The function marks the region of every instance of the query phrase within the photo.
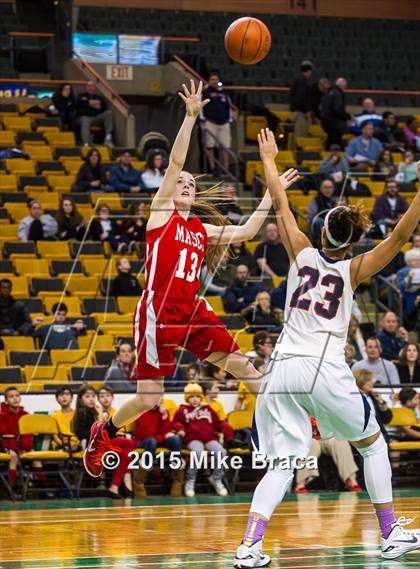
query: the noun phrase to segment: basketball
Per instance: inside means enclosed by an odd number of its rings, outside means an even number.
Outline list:
[[[250,17],[243,17],[234,21],[227,30],[225,36],[225,48],[229,56],[235,61],[239,63],[248,65],[255,64],[263,60],[269,52],[271,45],[271,35],[269,30],[265,24],[259,19]]]

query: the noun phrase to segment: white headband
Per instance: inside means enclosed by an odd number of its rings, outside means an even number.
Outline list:
[[[337,206],[329,211],[326,216],[324,221],[324,225],[326,233],[328,240],[331,244],[335,245],[335,249],[342,249],[346,247],[350,244],[351,239],[353,235],[353,224],[351,227],[350,235],[344,243],[342,243],[334,239],[331,235],[328,224],[329,222],[329,218],[332,213],[338,209],[344,208],[344,206]]]

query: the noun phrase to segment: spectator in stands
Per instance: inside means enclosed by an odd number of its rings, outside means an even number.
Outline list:
[[[235,225],[240,224],[245,215],[239,205],[239,199],[236,188],[233,184],[226,183],[221,186],[221,191],[225,193],[226,199],[223,203],[218,206],[219,210],[225,215],[230,222]]]
[[[48,114],[51,116],[60,118],[62,126],[64,130],[73,130],[74,126],[74,121],[76,113],[76,100],[71,85],[67,84],[62,85],[58,85],[52,98],[52,104],[48,109]]]
[[[374,136],[382,143],[385,148],[391,151],[403,151],[405,144],[405,137],[403,132],[397,125],[397,120],[395,114],[390,111],[385,111],[382,116],[382,122],[379,128],[375,130]]]
[[[138,297],[142,294],[142,289],[135,275],[131,271],[131,266],[130,261],[126,258],[118,259],[117,266],[118,274],[113,281],[112,292],[112,296],[116,297],[123,296],[133,296]]]
[[[412,410],[416,416],[418,422],[419,408],[419,393],[415,389],[409,388],[402,388],[398,395],[398,398],[400,402],[402,407]],[[399,428],[401,435],[398,440],[411,441],[420,441],[420,427],[414,425],[412,426],[403,426]]]
[[[355,357],[356,351],[355,347],[351,344],[347,343],[344,348],[344,353],[346,365],[347,364],[351,369],[356,362],[357,361]]]
[[[266,330],[272,332],[281,332],[282,326],[278,319],[276,311],[272,307],[270,294],[266,291],[260,291],[256,296],[255,301],[250,305],[242,310],[241,315],[245,318],[249,325],[248,332],[253,333],[257,332],[259,330]]]
[[[320,242],[322,228],[324,224],[324,220],[329,210],[337,206],[335,197],[333,197],[334,193],[334,182],[330,179],[326,179],[322,181],[318,194],[308,205],[308,221],[310,234],[312,238],[316,243]]]
[[[351,140],[348,145],[346,151],[346,157],[350,164],[353,166],[365,167],[367,165],[373,166],[378,159],[383,148],[382,143],[374,137],[374,128],[372,122],[368,121],[364,121],[361,125],[361,135]]]
[[[384,180],[390,177],[393,177],[396,173],[396,167],[395,167],[391,151],[388,149],[384,149],[379,156],[378,160],[375,162],[374,169],[373,179],[376,181]]]
[[[116,392],[135,392],[136,388],[136,382],[129,379],[131,376],[133,371],[134,355],[131,344],[127,342],[122,342],[116,346],[116,357],[112,361],[110,366],[106,373],[104,380],[105,385],[109,386]]]
[[[86,329],[83,320],[79,319],[73,324],[66,324],[66,320],[68,309],[64,302],[54,304],[52,308],[53,320],[51,324],[43,325],[35,330],[35,337],[40,338],[40,345],[41,349],[53,350],[52,349],[68,350],[79,349],[77,337],[86,334]]]
[[[271,278],[275,278],[281,276],[286,276],[289,269],[289,260],[285,249],[283,245],[280,241],[278,229],[276,223],[268,223],[265,227],[265,235],[266,239],[257,246],[254,253],[254,257],[258,266],[260,273]]]
[[[370,98],[365,98],[362,102],[362,111],[354,115],[354,123],[352,128],[352,132],[357,135],[361,135],[361,124],[367,120],[371,122],[375,130],[379,128],[382,122],[382,116],[377,113],[375,109],[375,105],[374,101]]]
[[[249,277],[249,268],[245,265],[239,265],[236,269],[235,278],[234,282],[225,290],[224,299],[225,310],[230,313],[240,312],[244,308],[250,305],[254,301],[257,294],[261,289],[260,283],[251,283],[248,281]]]
[[[57,238],[58,229],[58,225],[55,219],[50,214],[43,214],[41,202],[37,199],[30,199],[27,203],[29,211],[29,215],[21,220],[18,227],[18,236],[21,241],[53,240]]]
[[[111,213],[109,207],[104,204],[97,206],[96,215],[91,221],[89,228],[89,239],[94,241],[109,242],[111,248],[119,254],[129,250],[129,246],[131,242],[128,236],[120,234],[120,229],[115,219],[111,218]]]
[[[116,410],[113,406],[114,396],[114,392],[112,388],[108,385],[103,385],[98,392],[98,403],[100,418],[103,422],[106,422],[115,414]]]
[[[90,431],[93,423],[100,419],[97,407],[97,394],[95,389],[87,384],[83,384],[78,393],[75,412],[71,425],[73,431],[81,443],[82,448],[85,449],[90,435]],[[118,454],[120,461],[118,465],[112,472],[112,481],[106,495],[110,498],[117,499],[121,499],[121,497],[133,497],[131,471],[127,468],[132,459],[129,454],[135,447],[134,441],[120,437],[113,438],[113,446],[112,450]]]
[[[203,390],[205,402],[215,411],[218,416],[220,420],[226,420],[226,413],[224,409],[223,405],[218,399],[220,389],[217,381],[206,381],[201,384]]]
[[[72,192],[98,192],[103,193],[113,190],[111,189],[107,180],[107,172],[105,167],[101,163],[101,155],[97,148],[91,148],[86,155],[85,162],[80,168],[77,175],[76,181],[72,188]]]
[[[224,250],[220,257],[217,269],[212,273],[208,271],[207,265],[203,265],[201,271],[201,278],[202,286],[206,294],[224,295],[228,287],[231,285],[235,278],[236,272],[236,267],[231,263],[228,250]]]
[[[254,257],[251,252],[247,250],[245,242],[240,243],[235,243],[231,245],[231,253],[230,263],[236,266],[241,265],[245,265],[248,267],[251,274],[256,274],[257,270],[257,265]]]
[[[352,314],[350,321],[348,330],[347,343],[351,345],[354,349],[354,359],[357,361],[363,360],[367,357],[366,350],[366,345],[360,328],[358,319]]]
[[[255,410],[256,400],[256,394],[252,393],[246,386],[243,382],[240,382],[237,393],[237,398],[235,402],[234,409],[236,411],[246,411],[253,414]],[[266,360],[262,357],[256,357],[253,361],[254,366],[264,377],[267,367]]]
[[[405,183],[411,183],[416,182],[417,176],[417,165],[414,160],[414,156],[412,150],[408,150],[404,152],[404,161],[398,164],[398,173],[396,178],[398,182]]]
[[[199,365],[196,363],[192,363],[187,366],[187,367],[185,371],[185,379],[187,383],[199,383],[201,379],[200,374],[200,370],[201,372]]]
[[[381,394],[374,390],[375,380],[375,375],[370,371],[362,368],[355,370],[353,366],[352,371],[358,387],[366,398],[373,413],[374,413],[379,425],[381,431],[386,441],[389,441],[389,436],[385,428],[384,423],[387,424],[392,420],[392,411],[388,406],[386,402],[381,395]]]
[[[58,235],[60,240],[67,241],[71,239],[82,240],[86,229],[86,223],[84,219],[77,210],[77,207],[73,199],[67,197],[61,199],[59,209],[56,215],[56,219],[58,226]]]
[[[406,265],[397,272],[396,281],[397,288],[401,291],[403,304],[404,320],[408,328],[411,330],[416,328],[417,320],[417,306],[416,302],[420,292],[420,248],[413,248],[406,252],[404,256]]]
[[[79,94],[76,101],[77,117],[77,123],[80,128],[81,140],[82,144],[87,145],[91,144],[93,141],[91,130],[91,126],[100,126],[104,128],[105,133],[104,144],[108,146],[113,146],[112,135],[114,129],[112,112],[108,108],[108,106],[104,98],[96,92],[96,87],[94,82],[90,80],[86,84],[86,91]]]
[[[399,376],[395,364],[382,358],[381,355],[382,349],[380,340],[376,337],[373,336],[367,339],[366,346],[367,358],[356,363],[354,365],[352,369],[353,373],[357,370],[366,370],[372,372],[375,385],[390,386],[399,384]]]
[[[324,94],[321,100],[320,107],[320,114],[321,126],[327,134],[327,138],[325,146],[328,150],[333,145],[338,145],[342,150],[343,146],[342,136],[348,131],[348,125],[350,116],[346,111],[345,91],[347,87],[347,81],[343,78],[338,78],[333,87],[330,82],[324,79],[320,80],[319,85],[320,89]]]
[[[382,329],[377,336],[381,343],[382,351],[382,357],[388,360],[397,360],[399,356],[400,350],[408,343],[408,333],[406,329],[399,325],[398,319],[395,313],[390,311],[385,313],[382,320]]]
[[[265,364],[267,365],[271,357],[273,350],[273,339],[268,331],[261,331],[255,333],[253,340],[253,345],[254,349],[246,353],[245,355],[250,358],[259,358],[263,359]]]
[[[311,80],[313,72],[313,66],[312,62],[308,60],[303,60],[300,66],[300,73],[293,81],[291,85],[289,95],[290,109],[292,113],[292,118],[294,130],[295,142],[298,137],[304,137],[308,136],[309,129],[311,122],[311,113],[313,106],[313,88]]]
[[[209,100],[209,103],[203,108],[201,117],[204,122],[206,154],[211,172],[215,175],[219,174],[215,164],[214,148],[221,146],[221,151],[223,167],[225,171],[229,171],[229,155],[228,151],[231,147],[232,104],[229,97],[223,89],[223,85],[217,72],[211,72],[208,79],[208,86],[202,91],[202,100]]]
[[[132,155],[130,151],[126,150],[120,156],[119,164],[112,167],[110,171],[110,184],[113,190],[117,192],[132,193],[137,193],[144,189],[140,171],[133,167],[131,162],[132,160]]]
[[[205,367],[204,377],[207,381],[216,382],[219,388],[225,390],[235,389],[238,383],[232,376],[228,375],[226,371],[213,364],[208,362]]]
[[[347,160],[343,157],[341,157],[340,153],[341,149],[339,145],[333,144],[330,148],[331,155],[323,160],[320,164],[318,172],[321,175],[326,178],[332,179],[335,183],[339,183],[343,181],[346,175],[349,171],[349,166]]]
[[[419,345],[409,342],[402,348],[398,358],[397,367],[401,384],[408,383],[420,383],[420,354]]]
[[[39,317],[31,318],[29,311],[23,302],[15,299],[12,295],[12,280],[3,277],[0,281],[0,336],[29,336],[33,335],[34,326],[43,322],[43,318]]]
[[[385,189],[383,194],[376,198],[372,213],[372,218],[381,231],[384,237],[385,237],[389,229],[393,229],[403,215],[408,210],[408,205],[405,199],[399,195],[399,190],[397,182],[393,179],[389,179],[385,181]]]
[[[147,222],[146,211],[146,206],[145,202],[130,203],[128,213],[128,217],[124,218],[120,226],[120,233],[128,236],[132,242],[146,242],[146,226]]]
[[[162,182],[165,173],[164,160],[163,154],[160,152],[151,152],[148,157],[144,168],[141,173],[142,186],[146,189],[151,192],[158,190]]]
[[[406,122],[406,126],[403,130],[406,142],[406,147],[414,152],[418,150],[418,135],[417,133],[419,125],[417,119],[413,116],[408,117]]]
[[[74,451],[78,448],[79,442],[77,438],[74,434],[71,428],[71,424],[74,414],[74,409],[72,408],[73,392],[69,387],[60,387],[56,390],[55,395],[56,400],[60,407],[60,410],[55,411],[52,416],[56,421],[58,425],[59,435],[53,435],[54,443],[60,448],[70,448]]]
[[[184,390],[184,397],[186,404],[181,405],[175,414],[173,426],[179,436],[183,437],[184,443],[188,449],[200,457],[205,449],[222,457],[227,453],[219,440],[231,441],[233,435],[233,431],[226,421],[221,421],[213,409],[203,401],[204,395],[201,386],[197,384],[188,384]],[[222,481],[223,469],[216,466],[208,479],[219,496],[227,496],[227,491]],[[195,496],[195,484],[198,472],[196,467],[191,462],[186,474],[185,495],[189,497]]]

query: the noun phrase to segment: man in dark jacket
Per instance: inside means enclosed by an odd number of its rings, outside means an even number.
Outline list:
[[[294,134],[295,140],[299,137],[303,137],[308,136],[309,128],[311,121],[311,112],[313,108],[313,97],[314,91],[311,83],[311,79],[313,72],[313,66],[312,62],[308,60],[303,60],[300,67],[301,73],[293,81],[291,86],[289,95],[290,109],[292,113],[292,117],[294,128]]]
[[[44,320],[39,317],[32,319],[28,310],[23,302],[14,299],[11,294],[12,290],[12,283],[10,279],[5,278],[0,280],[0,335],[5,336],[15,336],[20,335],[27,336],[33,334],[33,326],[42,322]]]
[[[112,167],[110,171],[110,185],[115,192],[133,193],[137,193],[144,189],[140,171],[133,167],[131,163],[132,156],[130,151],[127,150],[122,153],[120,157],[120,163]]]
[[[385,190],[383,194],[376,198],[372,214],[373,221],[375,222],[385,237],[389,228],[393,229],[403,215],[408,210],[408,205],[405,199],[398,194],[399,191],[397,183],[394,179],[388,179],[385,183]]]
[[[57,303],[52,306],[53,320],[51,324],[39,327],[35,332],[35,336],[40,338],[41,348],[49,350],[55,349],[68,350],[79,349],[77,337],[86,333],[85,325],[81,319],[71,324],[65,322],[68,310],[64,303]]]
[[[265,235],[266,239],[257,246],[254,252],[254,257],[259,268],[260,274],[273,279],[279,276],[286,276],[289,269],[289,259],[283,244],[281,243],[277,226],[275,223],[268,223],[265,227]]]
[[[138,282],[136,276],[131,273],[131,264],[127,258],[122,258],[117,262],[118,276],[114,278],[113,285],[112,294],[114,297],[123,296],[140,296],[142,292],[142,288]]]
[[[112,113],[108,108],[107,104],[104,98],[96,92],[96,87],[94,81],[87,81],[86,86],[86,91],[79,94],[76,101],[77,117],[77,123],[81,131],[81,140],[83,144],[88,145],[94,141],[90,130],[92,126],[102,126],[105,131],[104,145],[112,146],[113,118]]]
[[[390,111],[385,111],[382,116],[382,122],[378,129],[375,130],[374,137],[378,139],[383,144],[384,148],[393,151],[402,151],[405,147],[405,137],[402,129],[398,128],[395,114]]]
[[[346,112],[345,91],[347,87],[347,81],[343,78],[338,78],[334,86],[328,86],[328,80],[320,80],[320,88],[322,91],[321,81],[326,81],[325,85],[324,94],[321,100],[320,107],[321,126],[328,135],[325,146],[327,150],[334,144],[343,148],[343,142],[342,137],[348,130],[348,122],[350,115]]]
[[[399,326],[398,318],[394,312],[389,311],[385,313],[382,322],[382,329],[377,336],[381,343],[382,349],[382,357],[387,360],[398,360],[400,351],[408,343],[408,333],[406,329]]]
[[[225,291],[224,302],[226,311],[230,313],[240,312],[244,308],[250,305],[254,301],[257,294],[261,289],[261,285],[257,283],[248,283],[249,273],[249,268],[245,265],[239,265],[236,269],[236,277],[234,283]]]

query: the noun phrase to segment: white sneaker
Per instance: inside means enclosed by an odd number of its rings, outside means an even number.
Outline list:
[[[208,476],[208,480],[213,487],[217,495],[222,496],[227,496],[228,492],[221,480],[215,480],[213,476]]]
[[[269,565],[271,560],[270,556],[266,555],[262,552],[262,539],[250,547],[242,544],[238,547],[234,561],[234,568],[239,569],[251,567],[265,567]]]
[[[194,497],[195,495],[195,481],[191,480],[187,480],[185,484],[184,491],[186,497]]]
[[[114,146],[113,140],[112,139],[112,135],[108,134],[105,138],[103,144],[109,147],[109,148],[113,148]]]
[[[387,539],[382,539],[381,547],[382,557],[386,559],[395,559],[406,553],[420,548],[420,529],[407,530],[402,527],[412,523],[415,518],[406,518],[402,516],[391,526],[392,530]]]

